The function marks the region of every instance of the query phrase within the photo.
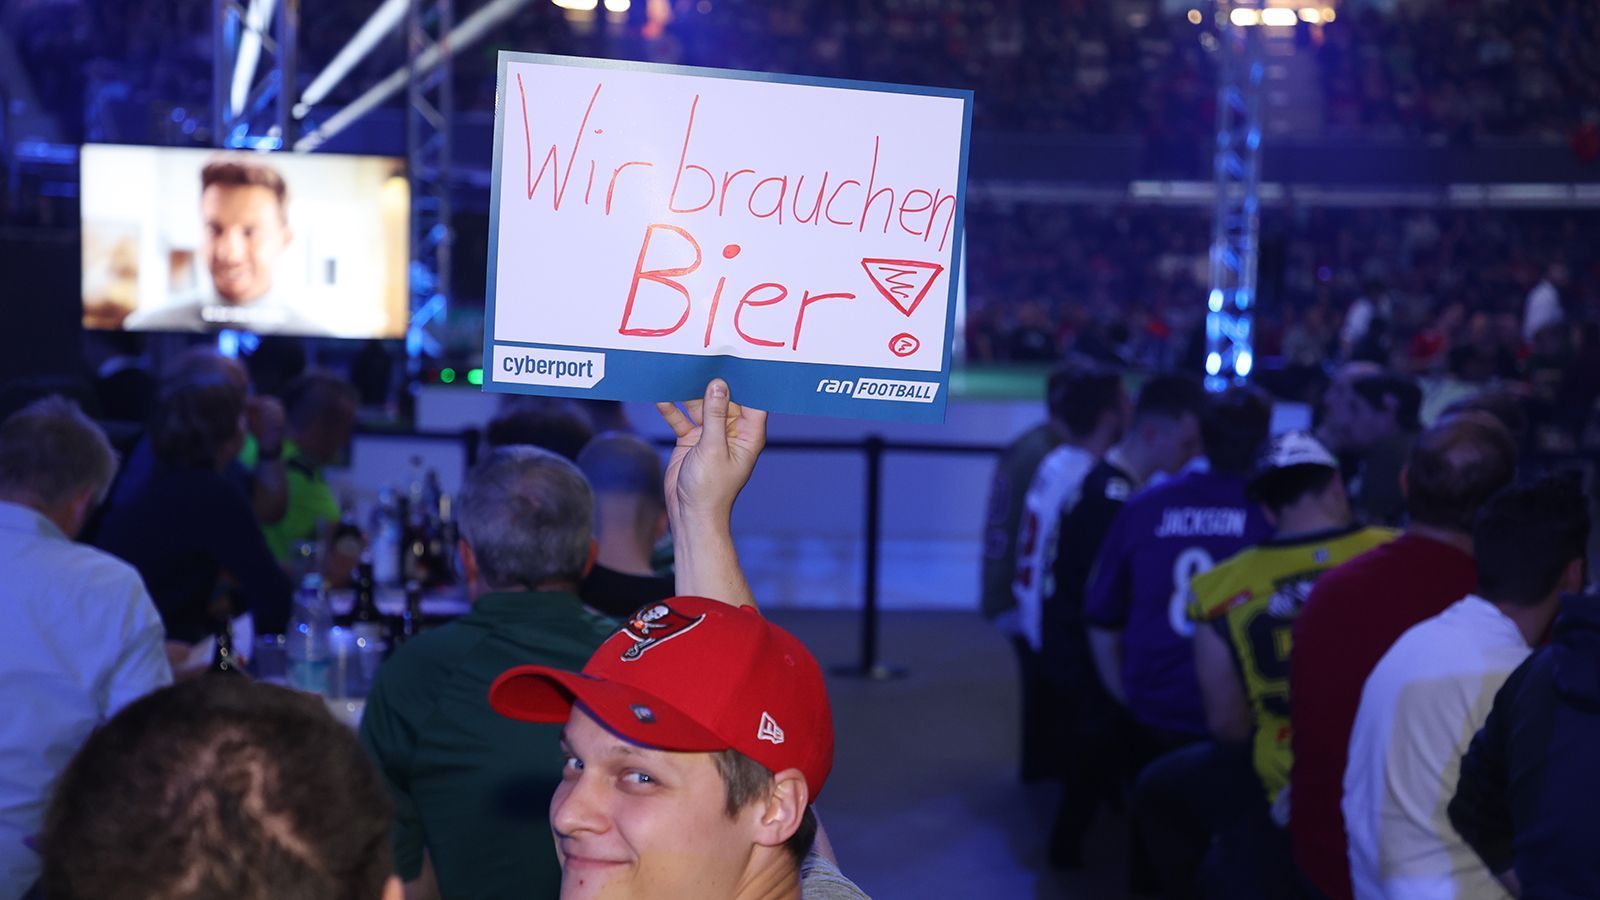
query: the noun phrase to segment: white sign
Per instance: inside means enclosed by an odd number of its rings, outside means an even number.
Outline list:
[[[971,93],[502,53],[500,66],[485,368],[488,389],[659,401],[698,396],[710,375],[727,376],[739,398],[773,409],[841,415],[942,419],[948,377]],[[823,379],[857,384],[850,392],[818,389]],[[588,361],[582,376],[548,362]]]

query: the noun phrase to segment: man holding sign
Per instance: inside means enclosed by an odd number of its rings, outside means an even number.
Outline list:
[[[946,397],[959,266],[971,92],[505,53],[500,60],[484,371],[487,390],[616,399],[694,396],[714,372],[738,381],[742,395],[768,409],[827,415],[941,421]]]

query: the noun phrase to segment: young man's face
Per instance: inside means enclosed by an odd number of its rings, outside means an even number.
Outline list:
[[[566,900],[581,898],[733,898],[756,844],[745,815],[730,819],[725,810],[726,790],[712,754],[668,752],[641,747],[617,736],[575,705],[562,736],[566,767],[551,804],[550,819],[563,874],[561,896]]]
[[[275,194],[269,188],[252,185],[213,185],[204,189],[202,196],[202,214],[205,227],[204,253],[218,296],[229,303],[248,303],[266,294],[272,286],[273,266],[291,237]]]

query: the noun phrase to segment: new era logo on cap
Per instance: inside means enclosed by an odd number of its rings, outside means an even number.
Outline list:
[[[775,745],[783,744],[784,740],[784,732],[770,714],[763,711],[757,735],[758,740],[767,741]]]

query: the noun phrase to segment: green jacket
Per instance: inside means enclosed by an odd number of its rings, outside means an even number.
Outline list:
[[[359,736],[384,776],[396,803],[395,868],[408,881],[419,876],[426,847],[444,897],[481,899],[558,897],[561,877],[548,822],[548,809],[564,765],[558,742],[561,726],[519,722],[497,715],[487,703],[488,688],[496,677],[513,666],[536,663],[578,671],[615,628],[615,623],[585,609],[576,595],[563,592],[492,593],[479,598],[469,614],[404,644],[378,673],[362,719]]]

